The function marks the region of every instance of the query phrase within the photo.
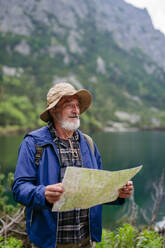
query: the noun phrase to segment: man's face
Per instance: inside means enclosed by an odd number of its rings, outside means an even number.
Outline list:
[[[80,124],[79,116],[80,112],[80,108],[78,98],[75,96],[72,96],[68,97],[64,97],[60,100],[55,109],[56,109],[56,118],[63,128],[70,130],[74,130],[78,128]]]

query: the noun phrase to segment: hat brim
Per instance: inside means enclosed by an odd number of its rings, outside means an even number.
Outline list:
[[[91,104],[92,100],[92,97],[89,91],[84,89],[76,91],[76,93],[70,94],[66,94],[62,95],[55,101],[50,104],[42,114],[41,112],[40,119],[44,121],[44,122],[48,122],[51,118],[50,117],[49,110],[57,105],[58,101],[59,102],[63,96],[78,96],[80,105],[80,114],[81,114],[87,110]]]

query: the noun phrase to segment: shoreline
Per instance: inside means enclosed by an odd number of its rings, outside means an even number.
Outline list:
[[[119,133],[126,132],[133,132],[154,131],[158,131],[163,132],[165,131],[165,127],[160,127],[150,128],[144,127],[146,128],[132,127],[122,128],[110,127],[106,127],[99,131],[111,133],[109,132],[121,132]],[[23,134],[27,133],[38,128],[40,128],[43,126],[38,126],[31,128],[24,128],[16,126],[8,126],[4,128],[0,127],[0,136],[16,135]]]
[[[24,134],[33,130],[33,128],[27,128],[15,127],[9,126],[11,127],[1,128],[0,126],[0,136],[16,135],[23,134]]]

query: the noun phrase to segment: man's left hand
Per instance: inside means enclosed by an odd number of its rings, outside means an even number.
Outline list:
[[[128,198],[132,195],[134,187],[133,186],[133,182],[132,181],[128,181],[127,184],[122,187],[119,191],[119,197],[122,198]]]

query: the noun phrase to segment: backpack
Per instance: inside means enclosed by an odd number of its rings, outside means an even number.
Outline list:
[[[36,167],[40,166],[39,165],[39,162],[42,156],[43,150],[44,150],[44,146],[40,146],[36,145],[36,149],[35,162]],[[91,149],[93,154],[94,154],[94,144],[92,138],[88,135],[83,133],[83,134],[89,145]]]

